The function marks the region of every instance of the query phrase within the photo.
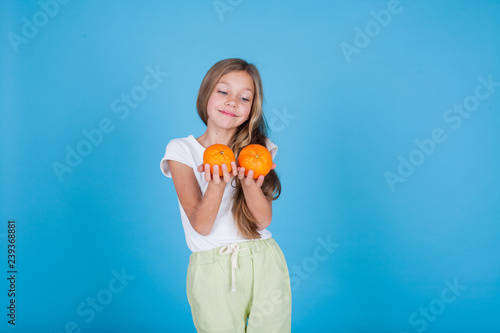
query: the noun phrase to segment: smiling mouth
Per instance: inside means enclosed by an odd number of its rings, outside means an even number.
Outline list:
[[[218,110],[218,111],[226,116],[231,117],[235,117],[237,116],[233,113],[228,111],[221,110]]]

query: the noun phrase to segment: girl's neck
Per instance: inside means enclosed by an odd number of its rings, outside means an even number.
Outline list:
[[[197,140],[200,144],[206,148],[214,144],[222,144],[230,146],[236,131],[236,128],[230,129],[219,128],[215,128],[211,126],[207,126],[207,129],[204,134],[197,138]]]

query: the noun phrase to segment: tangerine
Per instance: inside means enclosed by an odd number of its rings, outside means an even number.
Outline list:
[[[270,172],[272,165],[272,158],[271,154],[267,148],[261,145],[257,144],[250,144],[242,149],[238,157],[238,165],[245,168],[245,176],[247,176],[249,170],[253,170],[254,172],[253,178],[256,179],[261,175],[265,176]]]
[[[235,156],[232,150],[227,146],[223,144],[214,144],[205,149],[203,156],[203,164],[210,164],[210,170],[213,175],[213,165],[219,165],[219,170],[220,170],[219,174],[222,175],[222,170],[221,168],[222,164],[226,164],[229,174],[232,170],[231,165],[231,161],[235,161]]]

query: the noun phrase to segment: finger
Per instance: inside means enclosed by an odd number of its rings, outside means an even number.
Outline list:
[[[276,164],[274,163],[272,163],[271,169],[275,169],[276,168]]]
[[[198,171],[200,172],[204,172],[204,165],[202,164],[200,164],[197,168]]]
[[[249,170],[247,176],[245,180],[245,182],[247,185],[251,185],[254,180],[253,178],[254,172],[253,170]]]
[[[213,178],[215,178],[215,176],[219,176],[220,168],[220,166],[216,164],[214,165],[213,166]]]
[[[237,166],[235,162],[233,160],[231,163],[232,172],[232,176],[237,176],[238,172]]]
[[[206,163],[204,167],[205,167],[205,179],[208,183],[211,179],[210,164]]]
[[[264,176],[262,175],[260,175],[257,180],[256,183],[257,186],[261,187],[264,181]]]
[[[223,179],[225,183],[228,183],[230,180],[230,175],[229,175],[227,166],[225,163],[221,165],[223,175]]]
[[[220,184],[220,183],[222,180],[222,170],[220,166],[221,165],[214,165],[214,177],[213,175],[212,179],[215,184]]]
[[[239,168],[238,178],[241,180],[243,180],[245,176],[245,169],[242,167]]]

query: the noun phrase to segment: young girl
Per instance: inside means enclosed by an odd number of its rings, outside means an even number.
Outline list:
[[[278,147],[266,137],[266,125],[262,109],[263,92],[260,74],[255,66],[240,59],[225,59],[217,63],[207,72],[200,86],[197,101],[198,114],[207,126],[205,133],[197,138],[193,136],[171,140],[166,147],[166,152],[161,162],[161,170],[168,177],[172,178],[177,194],[187,245],[192,252],[189,262],[187,276],[187,295],[197,332],[260,332],[291,332],[291,292],[288,268],[282,251],[267,229],[272,219],[272,201],[278,198],[282,188],[277,173],[273,170],[266,176],[253,180],[253,169],[245,177],[245,170],[232,162],[230,173],[224,163],[221,168],[215,165],[211,176],[209,164],[203,165],[204,149],[214,144],[224,144],[230,147],[237,157],[243,147],[254,143],[266,146],[274,159]]]

